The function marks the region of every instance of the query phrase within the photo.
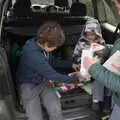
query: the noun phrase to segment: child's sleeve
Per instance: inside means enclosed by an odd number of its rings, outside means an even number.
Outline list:
[[[79,40],[76,45],[73,53],[73,58],[72,56],[73,63],[78,64],[80,64],[82,51],[84,44],[84,42],[82,42]]]
[[[36,73],[37,74],[43,77],[44,78],[46,78],[48,80],[53,80],[55,82],[62,82],[71,83],[73,81],[77,82],[78,80],[75,78],[70,76],[64,75],[61,74],[56,72],[48,63],[43,57],[44,56],[40,56],[39,52],[34,52],[34,57],[30,55],[28,55],[29,59],[30,64],[31,63],[29,67],[33,69]],[[32,53],[27,53],[30,54]]]

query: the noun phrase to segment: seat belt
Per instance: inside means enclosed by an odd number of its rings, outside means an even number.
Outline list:
[[[116,28],[116,29],[113,34],[112,41],[116,40],[117,36],[118,30],[120,30],[120,23],[119,23]]]

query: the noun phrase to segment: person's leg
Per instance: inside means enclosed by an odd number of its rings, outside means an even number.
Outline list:
[[[63,117],[61,107],[60,101],[55,92],[48,84],[42,92],[40,96],[41,96],[41,99],[46,110],[49,116],[49,120],[63,120]]]
[[[99,101],[103,101],[104,99],[104,88],[103,84],[97,81],[94,81],[93,86],[93,102],[94,100]]]
[[[115,105],[113,109],[113,111],[109,120],[120,120],[120,107],[117,105]]]
[[[93,96],[93,100],[92,109],[96,111],[100,109],[99,106],[99,104],[102,104],[104,100],[104,88],[103,84],[97,81],[94,81],[93,86],[93,91],[92,92]]]
[[[29,120],[43,120],[42,112],[41,107],[39,93],[36,94],[35,91],[36,93],[36,86],[31,84],[24,84],[20,86],[20,91],[21,97],[23,104],[24,107],[26,111],[26,115],[28,119]]]

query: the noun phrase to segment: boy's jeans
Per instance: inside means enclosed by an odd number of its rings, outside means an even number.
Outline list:
[[[28,120],[44,120],[42,113],[42,110],[41,103],[43,104],[48,114],[49,118],[49,120],[63,120],[62,111],[61,112],[61,107],[59,99],[56,94],[55,91],[53,91],[52,87],[51,87],[47,84],[36,85],[32,84],[23,84],[21,85],[20,86],[20,92],[23,104],[26,110],[26,114],[28,118]]]

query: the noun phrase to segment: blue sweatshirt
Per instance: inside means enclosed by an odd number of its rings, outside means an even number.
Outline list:
[[[48,80],[52,80],[56,82],[63,82],[70,83],[72,81],[77,81],[77,79],[69,76],[60,74],[55,71],[49,64],[47,59],[44,54],[44,50],[38,46],[35,40],[33,39],[29,40],[25,43],[25,45],[23,49],[23,53],[20,60],[16,74],[16,78],[17,82],[18,83],[20,84],[25,83],[40,84],[43,80],[44,79]]]

